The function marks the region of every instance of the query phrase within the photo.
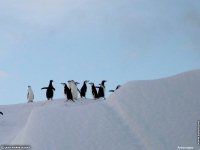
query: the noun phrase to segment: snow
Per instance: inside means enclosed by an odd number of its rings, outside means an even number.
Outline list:
[[[178,146],[187,147],[199,148],[197,144],[197,120],[200,120],[200,70],[187,72],[171,77],[162,79],[141,81],[131,81],[123,85],[117,91],[113,93],[106,100],[80,99],[75,102],[66,102],[62,99],[50,101],[43,101],[31,103],[10,105],[0,105],[0,110],[5,114],[0,117],[0,145],[30,145],[33,150],[94,150],[155,150],[178,149]]]

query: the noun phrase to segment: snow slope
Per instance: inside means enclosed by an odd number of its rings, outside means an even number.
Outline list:
[[[200,120],[200,70],[183,73],[172,77],[157,80],[139,81],[132,81],[127,83],[114,93],[106,100],[80,99],[74,103],[70,102],[65,103],[63,99],[51,101],[45,101],[26,104],[10,105],[4,106],[0,104],[0,110],[4,112],[4,117],[0,116],[0,145],[5,144],[20,144],[31,145],[33,150],[95,150],[153,150],[157,149],[162,150],[171,150],[175,149],[179,146],[194,147],[194,149],[200,148],[197,145],[197,120]]]

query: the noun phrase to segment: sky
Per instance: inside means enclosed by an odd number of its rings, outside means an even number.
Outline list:
[[[114,89],[118,84],[122,85],[131,80],[148,80],[161,78],[196,69],[200,69],[200,0],[122,0],[27,0],[10,0],[0,2],[0,87],[0,105],[7,104],[22,103],[26,102],[27,86],[31,85],[35,95],[35,101],[46,100],[45,93],[41,88],[48,85],[50,79],[54,80],[54,86],[56,90],[54,98],[63,98],[63,88],[60,82],[66,82],[72,79],[81,83],[85,80],[89,80],[97,85],[104,79],[108,81],[106,84],[106,90]],[[88,97],[90,97],[90,87],[88,87]]]

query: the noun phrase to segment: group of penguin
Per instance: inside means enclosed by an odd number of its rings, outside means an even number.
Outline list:
[[[69,80],[68,82],[68,86],[66,83],[62,83],[60,84],[64,85],[64,94],[67,100],[69,100],[73,101],[78,99],[78,93],[80,93],[80,97],[83,98],[83,97],[86,98],[87,86],[88,80],[85,80],[80,90],[79,90],[77,86],[80,83],[73,81],[75,80]],[[100,87],[95,87],[94,83],[88,83],[91,84],[92,92],[92,94],[94,99],[101,98],[101,97],[105,99],[105,84],[106,80],[103,80],[101,84],[100,85],[99,83]],[[50,80],[49,86],[48,87],[44,87],[41,89],[46,89],[46,96],[48,100],[51,100],[53,97],[55,89],[53,86],[53,80]],[[96,88],[99,88],[98,93],[96,89]]]
[[[69,80],[68,83],[61,83],[64,87],[64,95],[67,101],[69,100],[75,102],[73,101],[78,99],[78,95],[79,93],[81,98],[86,98],[87,87],[87,83],[90,81],[86,80],[84,81],[82,86],[80,90],[79,90],[77,86],[80,83],[73,81],[75,80]],[[95,100],[101,98],[105,99],[105,82],[107,82],[108,81],[104,80],[98,85],[100,86],[95,86],[95,84],[91,82],[89,84],[91,85],[91,89],[92,95]],[[46,96],[47,100],[52,100],[54,95],[54,91],[56,90],[53,85],[53,80],[50,80],[48,87],[45,87],[41,88],[41,90],[46,89]],[[34,96],[33,92],[30,85],[29,87],[28,85],[28,92],[27,96],[28,102],[33,102]],[[116,86],[118,87],[114,90],[110,90],[110,92],[113,92],[119,88],[121,86]]]
[[[67,100],[73,101],[78,99],[78,93],[80,93],[80,97],[83,98],[83,97],[86,98],[87,87],[87,83],[90,81],[86,80],[84,81],[82,86],[80,90],[79,90],[77,86],[80,83],[73,81],[75,80],[69,80],[68,82],[68,86],[66,83],[62,83],[60,84],[64,85],[64,94]],[[101,86],[95,86],[95,84],[91,82],[92,83],[89,83],[91,86],[92,95],[95,100],[99,98],[101,98],[105,99],[105,82],[107,82],[108,81],[104,80],[99,84]],[[46,89],[46,96],[47,100],[52,100],[54,95],[54,91],[56,90],[53,86],[53,80],[50,80],[48,87],[45,87],[41,88],[41,90]],[[27,96],[28,102],[33,102],[34,98],[34,94],[32,89],[31,86],[28,86],[28,91]],[[114,92],[121,86],[119,85],[118,85],[115,90],[109,90],[109,92]],[[3,112],[0,111],[0,115],[3,115]],[[98,88],[98,91],[95,89]]]

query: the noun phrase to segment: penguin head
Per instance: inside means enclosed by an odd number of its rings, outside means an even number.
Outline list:
[[[105,87],[103,86],[105,86],[105,82],[106,82],[108,81],[104,80],[101,82],[102,83],[98,85]]]
[[[75,82],[75,85],[81,84],[79,82]]]
[[[55,81],[51,80],[50,80],[51,83]]]
[[[30,84],[28,87],[29,88],[31,88]]]
[[[104,83],[108,81],[104,80],[101,82]]]
[[[75,81],[74,80],[70,80],[70,82],[75,84]]]
[[[62,85],[66,85],[66,83],[61,83]]]
[[[116,88],[116,90],[120,88],[121,86],[122,85],[118,85]]]
[[[88,83],[89,81],[90,80],[85,80],[84,83]]]
[[[100,83],[104,86],[105,82],[106,82],[108,81],[104,80]]]
[[[94,83],[92,82],[88,83],[91,85],[94,85]]]

